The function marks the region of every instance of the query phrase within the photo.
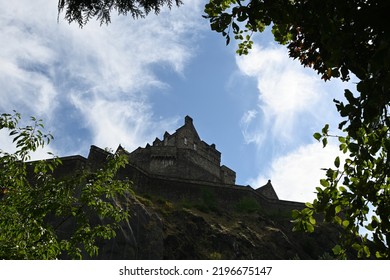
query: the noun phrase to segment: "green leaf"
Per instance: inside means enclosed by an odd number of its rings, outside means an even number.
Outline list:
[[[234,33],[238,33],[240,30],[239,26],[233,21],[232,23],[233,31]]]
[[[317,132],[313,134],[313,136],[317,141],[321,141],[320,140],[322,136],[320,133]]]
[[[328,135],[329,128],[329,124],[326,124],[322,130],[322,134],[324,135]]]
[[[343,193],[348,191],[347,190],[345,187],[341,186],[339,187],[339,191]]]
[[[327,138],[323,138],[322,141],[323,147],[326,147],[328,143],[328,142]]]
[[[329,182],[325,179],[320,179],[320,184],[324,187],[329,187]]]
[[[311,203],[307,202],[305,204],[306,207],[312,209],[313,207],[313,205]]]
[[[371,254],[370,250],[368,246],[364,245],[363,249],[365,256],[365,258],[368,258],[366,259],[370,258]]]
[[[300,216],[300,212],[299,211],[294,209],[293,211],[292,209],[292,218],[294,219],[298,219]]]
[[[348,151],[348,147],[347,144],[343,143],[344,144],[340,144],[339,148],[341,152],[342,151],[344,153],[346,153]]]
[[[305,224],[307,232],[311,233],[314,232],[314,226],[312,224],[308,223]]]
[[[332,250],[334,254],[334,255],[338,256],[339,255],[343,252],[343,250],[340,245],[336,245]]]
[[[339,168],[340,164],[340,158],[337,156],[334,162],[334,165],[337,167],[335,168]]]
[[[348,147],[351,152],[354,153],[358,152],[359,148],[359,145],[355,143],[349,143]]]
[[[338,137],[339,142],[341,143],[345,143],[346,142],[346,138],[344,137]]]
[[[382,254],[378,251],[377,250],[375,255],[377,259],[382,259],[383,258]]]
[[[346,228],[349,226],[350,222],[348,220],[344,220],[342,223],[342,225],[345,229]]]
[[[317,193],[321,193],[323,191],[320,187],[316,187]]]
[[[361,247],[362,248],[360,244],[357,243],[353,243],[355,244],[351,244],[353,245],[351,246],[354,250],[359,251],[361,251]]]
[[[372,224],[369,224],[365,226],[366,229],[370,231],[373,231],[374,230],[374,226],[373,228]]]

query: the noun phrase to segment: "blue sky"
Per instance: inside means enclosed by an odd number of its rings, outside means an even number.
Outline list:
[[[285,47],[275,44],[269,32],[254,36],[254,48],[248,56],[240,57],[235,54],[235,41],[228,47],[221,35],[211,31],[207,21],[201,17],[205,1],[185,0],[181,8],[164,9],[159,16],[151,15],[144,19],[134,20],[129,17],[113,17],[111,25],[101,26],[93,20],[81,30],[75,23],[70,25],[61,18],[57,24],[57,0],[13,1],[0,0],[0,112],[19,111],[26,119],[31,115],[43,119],[47,129],[56,137],[48,148],[37,153],[34,158],[41,158],[49,150],[60,156],[79,154],[87,156],[90,144],[115,149],[120,144],[130,151],[153,141],[155,137],[162,137],[165,131],[172,132],[183,124],[184,116],[191,115],[201,138],[209,144],[214,143],[222,154],[222,163],[236,171],[238,184],[260,187],[271,179],[280,199],[306,201],[314,199],[314,190],[323,174],[321,168],[331,166],[338,150],[337,143],[332,143],[325,149],[311,137],[318,131],[328,122],[334,131],[340,121],[332,99],[342,99],[343,88],[354,88],[353,81],[347,84],[336,81],[324,83],[311,69],[307,69],[289,58]],[[13,150],[4,132],[0,136],[1,150]]]

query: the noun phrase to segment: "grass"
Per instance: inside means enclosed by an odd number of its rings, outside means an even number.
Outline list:
[[[245,198],[241,198],[239,202],[235,205],[235,210],[240,213],[253,213],[261,210],[261,207],[257,200],[251,197],[243,197]]]

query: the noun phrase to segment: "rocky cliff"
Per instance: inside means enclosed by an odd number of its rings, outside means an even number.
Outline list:
[[[125,203],[131,214],[131,218],[127,223],[123,224],[115,239],[101,243],[98,259],[317,259],[329,256],[338,236],[337,230],[329,225],[319,225],[313,234],[292,232],[292,226],[288,212],[284,217],[265,215],[257,205],[249,202],[238,207],[234,211],[217,208],[209,201],[205,201],[195,204],[186,202],[180,203],[173,203],[161,198],[130,195]]]

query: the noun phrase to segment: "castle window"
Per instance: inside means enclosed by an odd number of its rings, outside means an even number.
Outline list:
[[[197,149],[197,144],[195,142],[193,145],[194,150],[196,151]]]
[[[184,139],[184,144],[187,145],[188,143],[188,141],[186,137]]]

